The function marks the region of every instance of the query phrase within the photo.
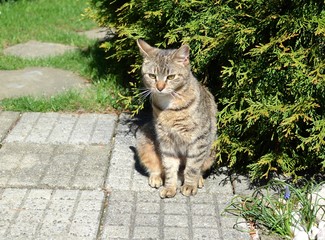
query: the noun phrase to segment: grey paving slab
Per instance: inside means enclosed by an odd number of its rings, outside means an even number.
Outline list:
[[[97,29],[87,30],[89,31],[78,32],[79,35],[83,35],[90,39],[92,39],[102,41],[106,39],[111,38],[114,36],[112,31],[106,28],[95,28]]]
[[[49,113],[24,113],[15,127],[10,133],[5,140],[5,142],[37,143],[38,144],[109,144],[111,140],[115,127],[117,116],[113,114],[71,114]]]
[[[60,92],[65,91],[69,89],[81,89],[89,86],[86,80],[70,71],[53,68],[43,67],[31,67],[20,70],[0,70],[0,99],[25,96],[51,96]]]
[[[0,187],[4,188],[8,187],[23,188],[27,187],[40,188],[54,188],[77,189],[97,189],[103,187],[104,181],[108,166],[109,152],[110,150],[108,146],[100,145],[69,145],[65,146],[55,145],[47,145],[24,143],[6,143],[0,150]]]
[[[14,189],[8,188],[4,190],[0,190],[0,239],[74,239],[78,240],[89,239],[96,239],[98,232],[98,228],[100,221],[102,205],[104,200],[104,196],[103,192],[96,190],[91,191],[69,190],[35,189]]]
[[[74,114],[52,113],[24,113],[10,132],[5,138],[0,149],[0,239],[96,239],[99,232],[104,200],[106,199],[106,193],[102,191],[108,168],[109,158],[112,146],[111,142],[114,135],[117,116],[104,114]],[[4,114],[9,118],[11,114]]]
[[[50,113],[24,113],[16,125],[4,140],[3,146],[0,150],[0,187],[15,187],[22,188],[26,187],[45,188],[86,189],[95,189],[103,187],[108,167],[109,158],[109,154],[111,150],[111,143],[117,119],[117,116],[113,114],[72,114]]]
[[[2,111],[0,111],[0,142],[2,141],[9,131],[14,125],[19,118],[20,117],[20,113],[16,112]]]
[[[7,48],[3,50],[4,54],[7,55],[11,55],[19,57],[26,59],[41,58],[60,55],[65,53],[68,51],[73,51],[79,49],[76,47],[70,46],[56,43],[42,42],[32,40],[25,43],[18,44]]]

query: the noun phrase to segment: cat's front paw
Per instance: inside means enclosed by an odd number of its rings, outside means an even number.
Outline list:
[[[161,185],[162,187],[163,181],[160,175],[151,175],[149,178],[149,185],[154,188],[159,188]]]
[[[178,188],[174,187],[163,187],[160,192],[160,197],[163,198],[171,198],[175,196],[176,194],[176,189]]]
[[[181,193],[185,196],[189,196],[193,195],[193,196],[197,194],[198,189],[197,186],[190,185],[184,184],[181,188]]]
[[[200,176],[198,182],[198,188],[203,188],[204,184],[204,180],[202,176]]]

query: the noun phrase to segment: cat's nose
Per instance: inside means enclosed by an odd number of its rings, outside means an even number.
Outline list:
[[[162,91],[165,87],[166,85],[165,81],[157,81],[156,86],[157,90]]]

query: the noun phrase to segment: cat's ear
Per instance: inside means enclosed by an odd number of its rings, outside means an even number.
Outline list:
[[[140,52],[143,56],[144,57],[149,57],[150,53],[154,51],[155,49],[155,48],[151,46],[143,40],[139,39],[137,40],[137,44],[140,50]]]
[[[173,59],[178,63],[180,63],[186,66],[187,65],[189,64],[189,59],[190,49],[188,45],[182,45],[179,49],[178,48],[174,54]]]

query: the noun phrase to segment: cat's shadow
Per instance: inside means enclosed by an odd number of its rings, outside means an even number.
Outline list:
[[[151,120],[152,116],[151,109],[148,107],[143,110],[137,115],[133,117],[128,116],[124,118],[122,118],[121,123],[127,125],[129,130],[128,134],[132,133],[135,137],[139,128]],[[136,171],[140,174],[144,176],[149,177],[148,173],[145,168],[144,168],[140,162],[140,161],[137,150],[135,146],[129,146],[129,148],[133,153],[134,166]]]

